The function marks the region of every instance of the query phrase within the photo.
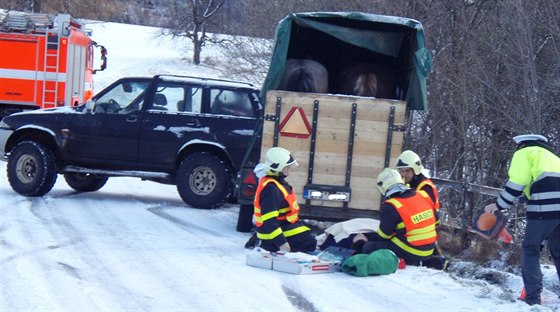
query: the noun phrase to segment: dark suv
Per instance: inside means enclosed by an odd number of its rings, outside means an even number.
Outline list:
[[[0,152],[8,162],[7,174],[10,185],[18,193],[28,196],[42,196],[52,189],[58,174],[63,174],[69,186],[78,191],[86,192],[99,190],[111,176],[130,176],[168,184],[175,184],[182,199],[192,207],[209,208],[221,205],[232,193],[235,174],[246,156],[249,166],[255,165],[259,157],[259,151],[255,150],[245,155],[255,130],[262,107],[259,101],[257,88],[250,84],[223,80],[176,76],[156,76],[145,78],[124,78],[115,82],[95,96],[93,100],[80,106],[32,111],[10,115],[4,118],[0,124]]]

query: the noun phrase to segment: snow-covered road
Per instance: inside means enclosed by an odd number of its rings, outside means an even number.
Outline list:
[[[244,284],[249,283],[252,269],[243,265],[244,255],[242,246],[247,236],[231,230],[237,214],[234,208],[207,211],[185,208],[173,188],[126,178],[114,179],[100,192],[89,194],[78,194],[69,189],[61,179],[54,190],[43,198],[29,198],[6,195],[11,191],[3,173],[2,184],[1,266],[2,272],[2,309],[23,309],[36,310],[47,309],[76,311],[85,309],[106,310],[174,310],[182,307],[199,310],[239,309],[252,306],[236,306],[240,297],[252,302]],[[244,278],[231,278],[230,270],[234,270]],[[230,296],[236,300],[226,300]]]
[[[514,295],[486,282],[454,277],[447,273],[424,268],[409,267],[387,276],[359,278],[339,273],[312,275],[293,275],[246,266],[244,244],[250,234],[236,232],[237,207],[232,205],[213,210],[202,210],[185,207],[174,187],[130,178],[112,178],[104,188],[94,193],[75,193],[60,176],[54,189],[44,197],[31,198],[18,195],[11,190],[5,174],[5,162],[0,165],[0,311],[246,311],[337,311],[384,310],[417,311],[421,310],[488,311],[494,310],[529,311],[529,306],[513,300]],[[544,306],[538,310],[559,310],[559,306]],[[512,287],[519,287],[520,279],[512,279]]]

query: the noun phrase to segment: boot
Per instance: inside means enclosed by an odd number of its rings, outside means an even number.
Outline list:
[[[253,233],[249,239],[246,243],[244,247],[248,249],[252,249],[257,246],[258,246],[259,240],[257,237],[257,236],[256,232],[253,232]]]

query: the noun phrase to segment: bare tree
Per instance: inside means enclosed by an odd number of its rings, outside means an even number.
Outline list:
[[[242,24],[238,26],[234,33],[247,36],[267,38],[273,38],[276,24],[288,14],[303,12],[336,11],[351,11],[374,12],[382,14],[387,11],[387,1],[381,0],[349,0],[345,1],[333,0],[302,0],[280,1],[245,0],[236,2],[243,18]]]
[[[3,9],[31,12],[41,12],[41,1],[37,0],[4,0],[6,1],[2,1],[1,5]]]
[[[273,41],[269,39],[237,36],[225,41],[220,44],[220,49],[223,55],[228,59],[223,65],[226,70],[227,74],[233,78],[248,81],[258,85],[262,84],[265,79],[268,69],[273,46]]]
[[[193,63],[199,65],[200,61],[201,52],[207,41],[212,42],[217,40],[208,34],[207,28],[212,21],[212,19],[225,2],[225,0],[192,0],[190,1],[170,1],[169,4],[170,9],[169,14],[169,21],[166,29],[161,30],[163,35],[170,35],[174,37],[187,37],[193,42]]]

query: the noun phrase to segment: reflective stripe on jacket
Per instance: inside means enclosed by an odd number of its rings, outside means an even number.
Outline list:
[[[527,218],[534,219],[555,219],[560,218],[560,158],[549,150],[539,146],[529,146],[518,149],[513,155],[508,173],[509,179],[500,194],[497,204],[500,209],[509,209],[513,204],[514,200],[524,194],[528,198],[527,209]]]
[[[396,245],[407,252],[411,254],[423,257],[430,256],[433,252],[433,248],[426,250],[421,250],[414,247],[433,245],[437,239],[435,227],[436,219],[434,214],[433,203],[427,193],[423,191],[418,191],[414,196],[407,198],[390,198],[384,202],[393,206],[399,215],[402,221],[397,226],[394,233],[389,234],[378,231],[379,235],[384,238],[389,239]],[[397,235],[398,230],[404,230],[404,235]]]

